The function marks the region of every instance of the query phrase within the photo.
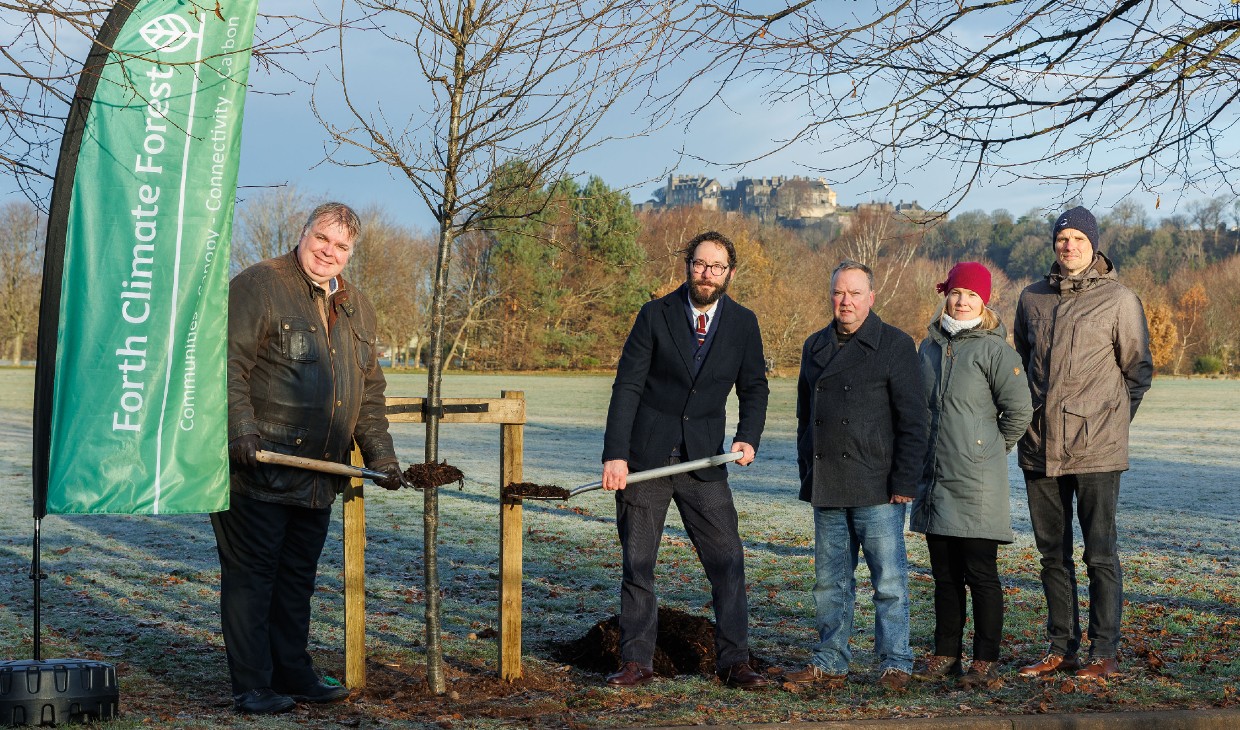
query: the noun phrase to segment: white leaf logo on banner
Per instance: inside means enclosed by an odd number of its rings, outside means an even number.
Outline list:
[[[140,29],[140,35],[147,44],[157,51],[172,52],[180,51],[196,37],[189,24],[184,18],[178,15],[168,14],[153,19]]]

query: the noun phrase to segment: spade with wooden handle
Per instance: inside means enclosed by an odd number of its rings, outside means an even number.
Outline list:
[[[262,450],[257,450],[256,455],[258,462],[287,466],[331,474],[376,480],[387,479],[389,475],[378,471],[339,463],[284,454]]]

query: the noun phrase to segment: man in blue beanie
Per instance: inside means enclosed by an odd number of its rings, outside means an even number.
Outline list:
[[[1121,473],[1128,469],[1129,424],[1151,383],[1153,370],[1146,319],[1138,297],[1118,281],[1113,263],[1095,248],[1099,239],[1097,221],[1087,209],[1077,206],[1058,217],[1051,234],[1057,260],[1044,280],[1031,284],[1021,294],[1015,317],[1014,344],[1025,365],[1034,407],[1034,419],[1019,444],[1019,462],[1025,476],[1032,527],[1041,558],[1041,578],[1047,603],[1049,649],[1042,659],[1019,670],[1022,676],[1035,677],[1071,670],[1080,678],[1102,679],[1119,671],[1118,654],[1123,596],[1122,576],[1117,544],[1116,517]],[[1072,545],[1074,500],[1082,532],[1090,602],[1088,622],[1089,658],[1083,664],[1077,656],[1082,637]]]

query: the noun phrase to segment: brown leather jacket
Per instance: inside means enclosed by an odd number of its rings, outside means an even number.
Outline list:
[[[1062,274],[1057,261],[1044,281],[1032,283],[1021,293],[1014,324],[1014,346],[1024,362],[1030,386],[1034,411],[1032,423],[1019,444],[1019,465],[1024,469],[1053,476],[1127,470],[1129,425],[1152,381],[1153,369],[1147,325],[1139,297],[1118,281],[1113,264],[1102,253],[1096,253],[1093,265],[1083,273],[1070,277]]]
[[[258,434],[261,449],[305,457],[347,463],[355,439],[368,467],[375,468],[397,462],[386,416],[384,376],[378,362],[375,313],[369,301],[340,277],[340,288],[330,298],[306,276],[298,264],[295,251],[247,268],[230,282],[228,362],[229,440],[248,434]],[[315,508],[329,507],[349,478],[261,463],[255,470],[232,465],[231,489],[258,500]]]

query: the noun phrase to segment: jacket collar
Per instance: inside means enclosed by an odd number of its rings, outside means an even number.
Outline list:
[[[832,358],[832,348],[837,346],[835,321],[827,327],[819,331],[815,341],[811,346],[811,355],[819,367],[825,368],[823,375],[829,375],[859,364],[872,352],[879,348],[883,323],[877,313],[871,310],[859,329],[852,336],[849,345],[856,343],[858,347],[846,346]]]
[[[941,327],[937,316],[927,327],[928,337],[933,340],[942,344],[952,340],[958,340],[970,337],[993,335],[1005,340],[1007,336],[1006,328],[1001,321],[995,327],[987,329],[976,327],[961,332],[954,337],[949,336]]]
[[[1103,253],[1096,251],[1092,262],[1086,270],[1074,276],[1066,274],[1057,260],[1052,264],[1050,272],[1046,275],[1046,279],[1050,286],[1061,291],[1081,291],[1093,287],[1107,279],[1117,279],[1115,266]]]
[[[302,279],[307,288],[307,294],[311,299],[320,294],[329,298],[329,305],[333,304],[339,306],[349,318],[354,315],[355,309],[350,297],[350,286],[342,274],[336,277],[338,286],[336,292],[331,293],[314,283],[303,269],[297,256],[297,249],[295,247],[281,258],[287,261]],[[334,311],[335,307],[329,307],[333,310],[329,317],[334,323],[335,316]]]
[[[694,353],[688,333],[688,321],[685,307],[688,300],[688,284],[686,283],[661,299],[665,323],[668,328],[671,338],[687,370],[692,374]],[[716,322],[714,334],[714,347],[719,346],[720,339],[724,336],[728,309],[732,300],[725,293],[718,301],[714,316]],[[710,366],[711,358],[708,357],[702,367],[703,371]]]

